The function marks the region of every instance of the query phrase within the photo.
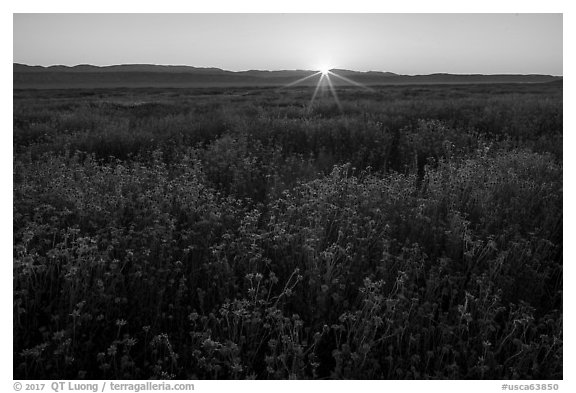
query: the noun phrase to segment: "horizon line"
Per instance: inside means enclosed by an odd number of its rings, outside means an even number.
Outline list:
[[[89,66],[101,68],[119,66],[149,66],[172,67],[186,67],[198,69],[211,69],[234,73],[251,72],[272,72],[293,71],[318,72],[318,70],[300,68],[292,69],[260,69],[254,68],[234,71],[214,66],[197,66],[182,64],[168,64],[146,63],[119,63],[115,64],[99,65],[87,63],[81,63],[73,65],[60,64],[44,65],[38,64],[32,65],[25,63],[17,62],[13,61],[13,65],[21,65],[31,67],[40,67],[44,68],[57,67],[65,67],[72,68],[80,66]],[[542,73],[514,73],[510,72],[494,73],[481,73],[477,72],[473,73],[434,72],[425,74],[403,74],[390,71],[373,70],[361,71],[345,68],[333,67],[329,70],[347,71],[361,73],[387,73],[399,76],[415,76],[438,75],[460,75],[464,76],[481,75],[489,76],[492,75],[537,75],[557,77],[563,77],[563,75],[548,74]]]

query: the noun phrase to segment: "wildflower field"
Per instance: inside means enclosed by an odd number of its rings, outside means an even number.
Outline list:
[[[338,87],[341,109],[328,93],[309,106],[313,88],[14,90],[13,127],[13,362],[15,379],[334,379],[562,379],[562,84],[387,86],[370,91]]]

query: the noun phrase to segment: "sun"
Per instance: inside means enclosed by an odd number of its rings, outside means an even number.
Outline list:
[[[321,74],[326,76],[327,75],[328,75],[330,71],[330,67],[326,66],[322,66],[321,68],[320,66],[319,72],[321,72]]]

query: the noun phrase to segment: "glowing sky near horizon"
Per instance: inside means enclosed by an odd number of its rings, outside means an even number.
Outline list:
[[[13,61],[30,65],[81,64],[105,65],[135,63],[186,65],[201,67],[215,67],[235,71],[254,69],[266,70],[339,68],[363,71],[387,71],[403,74],[458,73],[514,73],[563,75],[563,14],[14,14]]]

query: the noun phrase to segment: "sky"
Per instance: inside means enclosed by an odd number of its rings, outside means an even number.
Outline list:
[[[69,65],[158,64],[215,67],[233,71],[256,69],[265,70],[296,69],[318,70],[325,67],[363,71],[387,71],[402,74],[454,73],[459,74],[479,73],[486,74],[563,74],[563,14],[279,14],[13,14],[13,61],[30,65]]]

